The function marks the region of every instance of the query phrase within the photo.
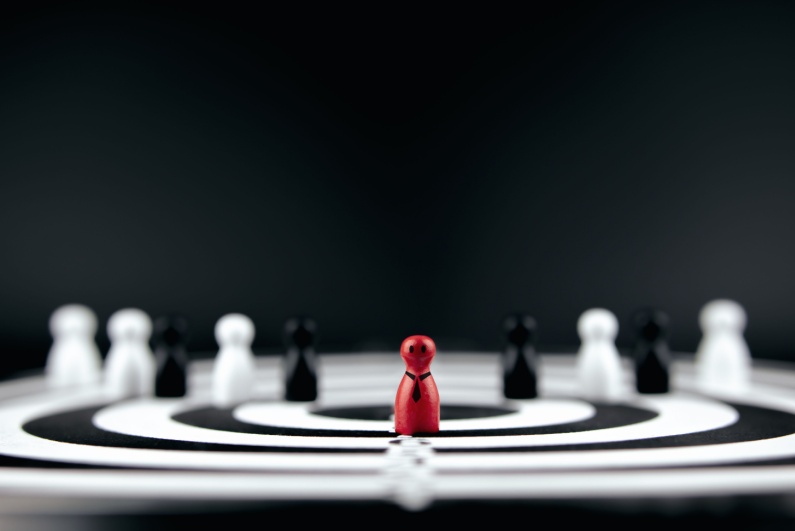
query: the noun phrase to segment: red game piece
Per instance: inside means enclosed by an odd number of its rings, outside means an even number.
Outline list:
[[[429,369],[436,352],[436,346],[432,338],[422,335],[414,335],[406,338],[401,345],[400,354],[406,365],[406,370],[397,391],[394,410],[395,430],[400,435],[412,435],[420,433],[435,433],[439,431],[440,417],[440,403],[438,389]]]

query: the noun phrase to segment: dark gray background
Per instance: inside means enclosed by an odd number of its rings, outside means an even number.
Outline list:
[[[795,8],[791,2],[552,3],[524,12],[495,8],[434,10],[393,4],[376,8],[247,8],[236,4],[115,7],[16,7],[0,16],[0,343],[4,373],[42,365],[50,342],[46,321],[57,305],[80,301],[96,310],[102,325],[97,342],[106,351],[105,321],[114,310],[135,305],[154,316],[178,310],[192,320],[191,351],[213,351],[213,323],[226,312],[246,312],[257,324],[256,349],[279,350],[284,319],[300,311],[315,317],[321,330],[319,349],[396,348],[405,335],[425,332],[443,348],[500,349],[500,322],[507,312],[522,310],[537,317],[539,349],[575,348],[577,317],[597,305],[614,310],[620,321],[619,348],[631,347],[630,315],[637,307],[654,305],[670,313],[672,348],[692,352],[699,340],[698,310],[712,298],[734,298],[748,310],[747,338],[755,357],[795,359],[793,312],[795,256]]]

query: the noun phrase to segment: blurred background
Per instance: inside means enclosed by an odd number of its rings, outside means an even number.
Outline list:
[[[498,350],[502,347],[501,321],[508,312],[523,311],[537,318],[539,350],[576,349],[576,320],[585,309],[605,306],[620,318],[619,348],[632,346],[631,312],[642,306],[658,306],[671,316],[671,348],[693,352],[699,340],[698,311],[712,298],[734,298],[749,312],[746,336],[754,357],[795,360],[795,277],[795,4],[784,2],[555,2],[515,11],[505,8],[356,7],[211,4],[45,5],[25,2],[3,8],[0,30],[0,375],[43,366],[51,340],[46,321],[59,305],[77,302],[95,309],[100,321],[99,346],[107,352],[106,321],[119,308],[137,307],[154,316],[177,311],[191,319],[191,352],[214,351],[213,324],[227,312],[243,312],[256,322],[255,350],[280,350],[283,322],[298,312],[314,317],[320,329],[318,351],[381,348],[395,351],[407,334],[428,333],[442,349]]]

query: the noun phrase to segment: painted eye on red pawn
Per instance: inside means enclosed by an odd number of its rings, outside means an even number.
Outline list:
[[[409,347],[409,352],[412,353],[414,352],[414,346],[412,345],[410,346]]]
[[[422,345],[421,349],[422,353],[426,353],[426,346],[424,345]]]

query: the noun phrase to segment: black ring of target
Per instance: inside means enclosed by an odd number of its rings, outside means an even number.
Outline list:
[[[58,442],[109,447],[188,451],[320,453],[376,453],[384,451],[376,448],[312,448],[296,446],[259,446],[182,441],[130,435],[105,431],[94,426],[92,418],[104,405],[63,412],[31,420],[23,425],[23,430],[32,435]],[[795,415],[782,411],[742,404],[729,404],[740,413],[737,422],[725,427],[693,433],[664,436],[634,440],[563,445],[494,447],[483,446],[476,448],[437,449],[439,453],[494,452],[534,452],[677,447],[721,444],[768,439],[795,433]],[[175,415],[175,420],[188,423],[200,417],[204,417],[203,428],[208,423],[227,430],[250,433],[296,436],[376,437],[395,438],[393,431],[313,430],[249,424],[235,420],[230,409],[202,408]],[[434,433],[432,437],[461,437],[484,436],[484,444],[489,435],[523,434],[560,433],[607,427],[604,423],[594,423],[594,419],[552,426],[543,426],[503,430],[471,430]],[[597,413],[595,419],[612,412],[614,416],[629,414],[635,423],[645,416],[651,419],[656,413],[631,406],[595,404]]]

